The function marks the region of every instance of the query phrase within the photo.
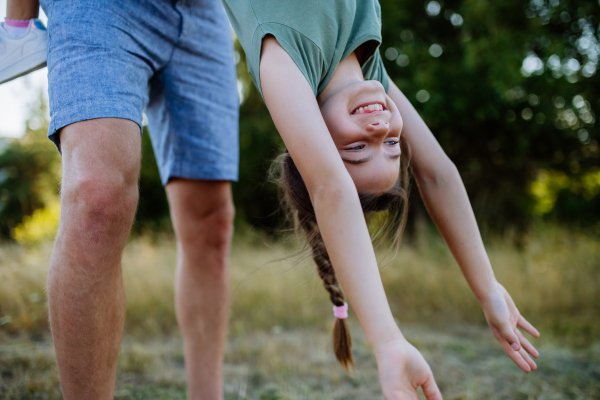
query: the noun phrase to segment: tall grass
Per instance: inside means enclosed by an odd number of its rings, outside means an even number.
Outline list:
[[[487,241],[486,246],[497,279],[510,293],[522,315],[541,329],[545,335],[566,337],[572,345],[587,345],[600,335],[600,242],[598,238],[550,225],[543,225],[533,232],[524,248],[517,247],[511,237],[497,238]],[[457,320],[485,321],[480,307],[461,274],[459,268],[439,235],[429,232],[426,244],[419,247],[405,247],[394,262],[381,271],[394,313],[412,320],[450,318]]]
[[[561,336],[574,345],[588,345],[600,332],[600,239],[555,226],[544,226],[534,232],[526,246],[519,250],[509,238],[497,238],[486,244],[498,280],[508,289],[523,315],[538,326],[546,336]],[[277,330],[301,326],[329,329],[332,322],[331,305],[310,260],[284,259],[295,252],[295,248],[254,237],[237,237],[234,241],[231,260],[232,306],[230,333],[233,337],[260,329]],[[449,320],[483,322],[483,314],[440,236],[430,231],[415,244],[404,244],[396,258],[381,270],[392,309],[399,321],[426,321],[437,323]],[[170,332],[176,328],[173,285],[176,254],[176,246],[172,236],[158,238],[143,237],[132,240],[124,250],[123,271],[127,301],[127,332],[137,335]],[[47,330],[47,313],[44,288],[51,245],[46,244],[33,249],[11,245],[0,245],[0,334],[44,334]]]

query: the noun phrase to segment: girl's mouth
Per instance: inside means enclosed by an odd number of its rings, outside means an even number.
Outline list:
[[[382,111],[386,110],[382,103],[367,103],[362,105],[361,105],[354,109],[351,113],[351,115],[366,114],[373,113],[378,111]]]

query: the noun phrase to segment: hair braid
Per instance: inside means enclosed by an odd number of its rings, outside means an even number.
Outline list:
[[[282,166],[281,175],[278,182],[283,190],[283,204],[288,209],[304,232],[320,277],[325,288],[328,292],[332,303],[338,307],[344,305],[344,295],[339,283],[317,224],[315,212],[307,189],[302,178],[287,150],[279,159],[279,163],[274,163]],[[389,191],[380,195],[363,195],[359,193],[362,208],[365,214],[380,211],[388,211],[387,218],[379,231],[394,231],[394,238],[398,243],[406,220],[407,207],[407,198],[409,178],[407,165],[401,172],[397,184]],[[337,318],[333,332],[333,341],[335,356],[346,371],[354,366],[351,350],[351,339],[349,330],[345,319]],[[403,157],[408,153],[403,151]]]
[[[312,256],[317,268],[318,273],[323,282],[324,287],[329,293],[330,299],[334,306],[344,306],[344,295],[340,286],[324,243],[319,231],[314,212],[307,214],[298,214],[298,218],[301,226],[305,233],[312,250]],[[345,370],[349,371],[354,365],[351,350],[352,343],[350,333],[345,319],[341,319],[337,318],[334,326],[333,337],[334,352],[337,359]]]

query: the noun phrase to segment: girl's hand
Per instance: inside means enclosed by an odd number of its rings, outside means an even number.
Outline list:
[[[530,356],[538,359],[539,353],[524,336],[519,327],[523,329],[536,338],[540,336],[539,332],[526,320],[522,317],[509,294],[503,286],[496,282],[495,286],[492,290],[481,303],[485,316],[494,336],[498,341],[505,352],[521,369],[527,372],[537,369],[537,365]]]
[[[431,369],[423,357],[418,350],[404,339],[400,339],[387,343],[377,350],[375,354],[377,359],[380,379],[383,393],[386,400],[418,400],[419,396],[417,390],[419,386],[422,388],[427,400],[442,400],[442,397],[434,379]]]

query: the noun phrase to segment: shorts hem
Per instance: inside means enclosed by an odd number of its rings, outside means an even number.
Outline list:
[[[172,170],[164,174],[164,178],[161,178],[163,186],[166,186],[170,180],[179,178],[181,179],[200,180],[223,181],[238,182],[238,168],[206,168],[201,170],[191,171],[177,171],[177,168],[172,168]]]
[[[57,134],[59,130],[70,124],[87,120],[105,118],[118,118],[130,120],[136,123],[140,128],[140,134],[142,129],[142,115],[141,111],[132,111],[130,106],[123,106],[122,102],[112,101],[100,101],[98,102],[88,102],[67,107],[62,108],[52,116],[47,136],[57,147],[60,152],[60,138]]]

